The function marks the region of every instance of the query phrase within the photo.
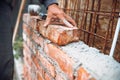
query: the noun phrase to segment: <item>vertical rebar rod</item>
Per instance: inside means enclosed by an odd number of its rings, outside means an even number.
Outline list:
[[[68,4],[67,5],[67,0],[65,0],[64,3],[64,8],[67,8]],[[63,11],[66,12],[66,10]]]
[[[95,9],[93,11],[95,11],[93,15],[92,23],[91,32],[94,32],[95,28],[96,20],[97,13],[96,15],[96,10]],[[93,41],[94,38],[94,35],[92,35],[91,38],[92,39],[91,42],[91,46],[93,46],[94,41],[93,43],[94,39]],[[97,6],[98,5],[95,6],[94,7],[94,8]],[[93,4],[95,5],[95,3]]]
[[[93,14],[90,14],[90,20],[88,30],[90,33],[92,25],[93,23],[92,24]],[[95,0],[92,0],[91,12],[92,11],[94,10],[94,6]],[[90,34],[88,32],[87,40],[87,44],[89,44],[90,40]]]
[[[78,8],[78,0],[75,0],[73,6],[73,10],[74,10],[72,14],[75,20],[76,18],[77,15],[75,10],[77,9],[78,10],[77,6]]]
[[[107,42],[109,36],[109,32],[111,24],[112,18],[112,12],[111,10],[111,16],[109,21],[108,28],[106,33],[105,40],[103,47],[103,51],[102,49],[103,53],[105,53]],[[114,9],[114,5],[113,7],[112,5],[112,10]],[[114,0],[113,1],[113,5],[115,4]]]
[[[112,38],[113,31],[114,21],[115,21],[114,18],[117,5],[117,0],[115,0],[115,4],[113,4],[114,8],[112,10],[113,13],[112,16],[113,14],[112,18],[111,31],[110,38]]]
[[[87,17],[88,13],[84,12],[84,20],[83,29],[87,30],[86,29],[87,23]],[[86,0],[85,3],[84,11],[87,11],[89,6],[89,0]],[[84,31],[83,35],[85,43],[86,41],[86,33]]]
[[[81,25],[81,29],[83,29],[85,22],[85,13],[86,1],[84,4],[84,10],[83,11],[81,24],[80,27]],[[84,37],[84,30],[82,36]],[[84,38],[83,39],[84,41]]]
[[[75,20],[77,24],[77,28],[78,27],[80,18],[80,11],[79,13],[77,12],[76,11],[76,16]],[[78,0],[77,5],[77,10],[81,10],[80,9],[81,0]]]
[[[98,16],[97,14],[95,24],[95,28],[94,33],[96,34],[97,33],[97,29],[99,22],[98,18],[99,20],[99,14]],[[101,0],[98,0],[97,6],[98,4],[97,9],[98,13],[100,10],[101,4]],[[95,45],[95,41],[94,43],[95,39],[95,35],[94,34],[93,41],[92,45]]]

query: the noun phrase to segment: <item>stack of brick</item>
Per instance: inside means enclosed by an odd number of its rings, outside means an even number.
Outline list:
[[[23,19],[23,31],[24,47],[23,51],[24,55],[24,79],[27,80],[95,80],[95,79],[91,77],[91,76],[84,67],[81,66],[81,64],[78,64],[75,68],[76,63],[72,58],[61,49],[61,45],[63,46],[70,43],[71,42],[78,41],[80,36],[79,31],[78,29],[64,27],[59,25],[50,25],[47,27],[43,27],[44,21],[41,21],[39,17],[33,16],[29,16],[28,14],[24,14]]]
[[[44,21],[42,20],[37,16],[30,16],[27,14],[26,13],[23,17],[23,29],[24,49],[23,48],[24,55],[24,76],[25,80],[96,80],[120,80],[120,75],[119,77],[120,71],[120,64],[117,62],[112,58],[106,55],[101,54],[100,51],[94,48],[88,46],[79,40],[80,33],[79,35],[79,29],[73,28],[68,28],[64,26],[60,25],[55,25],[60,23],[54,23],[54,25],[49,25],[48,27],[43,27]],[[78,41],[79,42],[74,42],[74,41]]]

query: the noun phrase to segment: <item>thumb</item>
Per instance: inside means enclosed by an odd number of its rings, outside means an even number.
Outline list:
[[[43,26],[45,27],[49,25],[52,17],[48,15]]]

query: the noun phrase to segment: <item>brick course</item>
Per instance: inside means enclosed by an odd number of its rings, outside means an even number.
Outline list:
[[[76,67],[79,69],[74,68],[74,67],[76,63],[73,59],[60,48],[60,45],[65,45],[70,43],[71,42],[78,41],[80,36],[79,31],[78,29],[69,29],[65,27],[58,25],[51,25],[47,27],[48,28],[42,26],[44,22],[39,20],[39,17],[29,16],[26,13],[23,17],[23,25],[24,47],[23,51],[24,55],[24,79],[27,80],[89,80],[89,77],[90,75],[81,65]],[[77,73],[77,75],[74,74]]]

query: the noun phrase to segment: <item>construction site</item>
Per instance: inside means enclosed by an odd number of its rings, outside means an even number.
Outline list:
[[[71,28],[67,26],[59,20],[52,21],[47,27],[43,26],[45,22],[47,15],[47,14],[43,7],[37,2],[35,2],[36,4],[28,4],[26,7],[27,11],[26,12],[22,12],[22,37],[22,44],[23,46],[21,50],[23,51],[22,54],[22,74],[16,76],[22,76],[17,80],[120,80],[120,26],[120,0],[58,0],[58,6],[68,15],[74,19],[77,25],[76,28]],[[33,9],[32,15],[30,12],[29,8],[35,9],[35,11]],[[31,7],[29,6],[34,6],[33,5],[38,7]],[[34,12],[38,12],[39,14],[35,15],[37,14]],[[19,74],[17,71],[15,72]],[[34,3],[34,0],[32,2]]]

